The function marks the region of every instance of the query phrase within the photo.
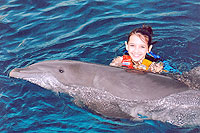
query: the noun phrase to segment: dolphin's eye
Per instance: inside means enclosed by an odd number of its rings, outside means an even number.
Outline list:
[[[61,69],[60,70],[59,68],[59,72],[62,73],[65,71]]]

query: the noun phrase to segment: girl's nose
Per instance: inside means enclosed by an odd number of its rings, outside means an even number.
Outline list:
[[[141,50],[137,47],[135,47],[134,52],[136,53],[140,51]]]

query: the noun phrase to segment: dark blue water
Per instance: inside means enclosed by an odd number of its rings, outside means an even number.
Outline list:
[[[190,132],[200,132],[200,127],[178,127],[157,121],[147,121],[141,122],[119,119],[110,119],[96,114],[86,108],[77,107],[69,96],[65,94],[57,94],[25,81],[11,78],[8,77],[9,71],[16,67],[23,67],[41,61],[59,59],[69,59],[83,61],[108,65],[115,56],[122,54],[124,48],[123,44],[126,40],[129,32],[134,28],[142,26],[144,23],[152,26],[155,34],[154,40],[159,42],[153,47],[153,52],[157,53],[166,60],[170,62],[170,65],[182,72],[187,71],[195,67],[200,65],[200,47],[199,43],[200,39],[200,4],[199,0],[148,0],[140,1],[126,0],[120,1],[114,0],[110,1],[102,0],[1,0],[0,3],[0,95],[0,132],[7,132],[93,132]]]

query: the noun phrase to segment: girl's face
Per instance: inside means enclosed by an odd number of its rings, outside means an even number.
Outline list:
[[[150,52],[151,48],[148,48],[148,42],[144,41],[146,40],[141,40],[141,38],[134,34],[130,36],[128,44],[126,42],[126,49],[131,57],[133,61],[137,62],[144,59],[146,54],[146,53]]]

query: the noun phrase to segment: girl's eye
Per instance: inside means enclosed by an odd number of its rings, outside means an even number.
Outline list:
[[[141,46],[141,48],[145,48],[145,46]]]

